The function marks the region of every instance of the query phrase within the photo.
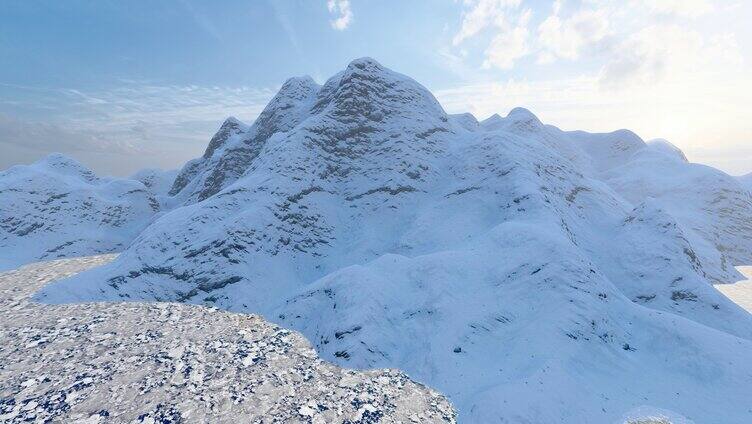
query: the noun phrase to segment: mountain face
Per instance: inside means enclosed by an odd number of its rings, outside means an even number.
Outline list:
[[[648,142],[625,130],[604,134],[560,131],[521,108],[478,122],[471,114],[447,115],[429,92],[410,78],[386,69],[372,59],[358,59],[320,87],[309,78],[290,79],[250,127],[232,118],[225,121],[202,157],[187,163],[168,192],[179,206],[155,220],[113,263],[46,286],[36,299],[53,303],[87,300],[164,300],[208,304],[234,311],[255,312],[306,335],[322,357],[351,368],[393,367],[447,394],[464,422],[612,422],[642,406],[669,409],[699,422],[712,422],[721,410],[726,423],[748,423],[752,418],[744,396],[752,380],[752,317],[715,290],[710,283],[736,281],[734,266],[750,259],[752,199],[736,180],[708,167],[690,164],[666,142]]]
[[[258,118],[253,126],[249,128],[236,119],[231,117],[225,121],[210,142],[203,156],[187,163],[179,173],[169,193],[188,202],[201,201],[213,195],[239,178],[256,158],[266,142],[275,133],[287,131],[299,123],[303,116],[310,107],[314,96],[319,90],[319,86],[309,77],[293,78],[287,81]]]
[[[53,154],[29,166],[15,166],[0,173],[0,270],[16,268],[20,264],[36,261],[123,250],[151,221],[160,210],[159,192],[137,180],[101,178],[72,159],[59,154]]]
[[[738,281],[739,274],[732,266],[752,263],[752,195],[734,178],[713,168],[698,164],[689,164],[682,152],[665,140],[654,140],[645,147],[628,155],[621,161],[603,169],[601,177],[606,183],[624,198],[634,204],[651,200],[669,213],[681,225],[694,246],[695,251],[707,277],[715,283]]]

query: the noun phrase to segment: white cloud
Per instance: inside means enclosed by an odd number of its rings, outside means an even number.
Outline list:
[[[477,72],[464,80],[474,83],[435,92],[436,96],[450,113],[471,112],[481,119],[496,113],[504,114],[516,105],[530,108],[545,121],[569,129],[600,131],[629,128],[646,138],[667,138],[684,150],[690,160],[706,163],[736,174],[750,172],[752,121],[748,106],[752,85],[745,57],[749,52],[735,41],[749,38],[748,27],[743,26],[752,12],[747,2],[725,3],[713,0],[555,0],[543,5],[525,0],[501,7],[495,2],[466,1],[461,28],[452,41],[454,47],[474,37],[484,42],[486,33],[490,34],[487,48],[481,51],[484,67],[507,69],[516,65],[521,57],[535,55],[533,66],[563,61],[560,76],[548,79],[489,81],[490,73]],[[522,9],[533,4],[540,15],[526,35],[527,26],[516,21]],[[473,57],[456,56],[457,60],[467,61]],[[534,70],[527,75],[541,75]]]
[[[620,128],[630,128],[644,138],[666,138],[684,150],[690,160],[715,166],[734,174],[750,172],[752,122],[748,106],[752,83],[731,34],[706,37],[679,25],[652,25],[637,32],[622,43],[603,69],[584,72],[578,77],[567,77],[542,80],[510,80],[503,82],[480,82],[437,91],[433,93],[449,113],[470,112],[482,119],[496,113],[503,115],[516,106],[528,107],[545,122],[567,129],[582,129],[592,131],[610,131]]]
[[[683,18],[696,18],[721,9],[715,4],[715,0],[627,0],[627,2],[615,0],[584,0],[579,2],[560,0],[551,1],[549,15],[535,23],[537,29],[530,31],[524,17],[531,9],[523,8],[522,4],[534,4],[525,0],[464,0],[461,26],[452,39],[452,46],[457,47],[472,38],[491,33],[483,53],[483,68],[511,69],[522,57],[535,54],[537,65],[550,64],[560,60],[574,61],[594,59],[609,62],[609,74],[615,75],[621,72],[630,73],[633,68],[647,66],[640,56],[648,53],[639,50],[623,52],[617,50],[633,48],[626,42],[637,33],[657,24],[670,24],[686,22]],[[652,65],[660,67],[660,60],[654,60]],[[666,44],[659,39],[655,39],[657,45]],[[671,40],[674,44],[679,40]]]
[[[712,79],[716,75],[738,68],[742,64],[742,59],[733,36],[729,34],[708,37],[698,32],[679,25],[656,24],[644,28],[628,37],[616,46],[610,60],[602,68],[600,78],[602,84],[609,86],[624,84],[654,84],[668,78],[684,81],[687,77]]]
[[[353,16],[349,0],[328,0],[327,5],[329,12],[335,16],[336,18],[330,21],[332,28],[339,30],[344,30],[348,28],[351,23]]]
[[[531,40],[528,26],[533,10],[528,8],[520,10],[522,0],[465,0],[460,29],[453,38],[452,45],[457,46],[486,30],[493,31],[494,34],[484,52],[483,68],[511,69],[520,58],[537,52],[539,64],[552,63],[558,58],[576,59],[582,50],[603,39],[608,34],[609,20],[604,10],[581,10],[564,19],[559,15],[563,7],[563,1],[555,0],[552,5],[552,14],[539,25],[536,39]]]
[[[710,0],[633,0],[639,5],[645,7],[652,12],[667,15],[675,15],[694,18],[700,16],[713,10],[713,2]]]
[[[455,47],[486,30],[492,30],[494,35],[484,53],[485,57],[483,68],[491,68],[510,69],[519,58],[523,57],[529,53],[528,39],[529,35],[528,24],[532,13],[531,9],[518,10],[522,0],[464,0],[464,9],[460,28],[453,38],[452,43]]]
[[[517,24],[514,28],[502,30],[494,37],[485,52],[486,58],[483,65],[484,68],[495,67],[501,69],[510,69],[519,58],[523,57],[529,53],[528,40],[529,35],[528,24],[531,12],[528,8],[520,17]]]
[[[586,10],[578,11],[568,18],[562,19],[557,13],[561,6],[554,7],[555,13],[544,20],[538,27],[538,37],[537,41],[541,49],[541,53],[550,63],[552,57],[574,60],[578,58],[582,50],[601,40],[608,34],[609,22],[606,12],[602,10]]]
[[[453,39],[453,44],[457,46],[467,39],[472,37],[489,27],[493,27],[502,28],[507,26],[507,14],[513,9],[519,7],[521,0],[465,0],[464,3],[466,9],[463,13],[461,27],[459,31]]]
[[[552,7],[553,13],[554,15],[558,15],[560,12],[563,5],[563,1],[561,0],[555,0],[553,3]]]

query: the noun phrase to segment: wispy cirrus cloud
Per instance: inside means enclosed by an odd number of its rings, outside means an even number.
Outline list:
[[[17,145],[29,150],[78,152],[82,151],[105,152],[120,154],[135,154],[140,150],[129,144],[108,139],[105,134],[96,131],[71,129],[56,123],[15,118],[4,114],[0,114],[0,145]]]
[[[6,101],[0,103],[0,144],[23,153],[23,157],[33,158],[55,151],[76,156],[96,170],[98,163],[89,163],[80,155],[92,154],[119,157],[119,161],[113,160],[105,170],[119,174],[128,174],[145,166],[176,167],[193,157],[200,155],[212,134],[225,118],[232,115],[251,123],[275,93],[275,89],[258,89],[246,87],[166,86],[134,81],[122,81],[116,88],[97,90],[65,88],[35,88],[0,84],[0,93]]]
[[[611,55],[600,71],[601,81],[607,88],[619,85],[642,85],[659,83],[669,77],[684,81],[689,75],[695,80],[701,77],[707,77],[709,82],[722,75],[732,73],[740,67],[743,60],[734,36],[728,33],[723,33],[711,36],[673,24],[657,24],[640,29],[618,43],[617,47],[620,53]]]

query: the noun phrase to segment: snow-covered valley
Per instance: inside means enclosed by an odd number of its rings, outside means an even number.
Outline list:
[[[15,167],[0,174],[3,202],[0,250],[6,268],[40,259],[123,250],[115,261],[48,285],[35,294],[36,301],[53,304],[88,301],[164,301],[203,304],[235,312],[255,313],[306,336],[321,357],[341,366],[361,369],[396,368],[446,395],[457,409],[459,422],[560,423],[613,423],[641,408],[668,410],[695,422],[749,423],[752,417],[747,398],[752,389],[752,316],[712,286],[743,279],[734,266],[752,263],[752,193],[740,180],[710,167],[689,163],[683,153],[664,139],[645,142],[627,129],[601,134],[562,130],[544,123],[523,107],[479,122],[471,114],[449,115],[422,85],[365,57],[357,60],[319,87],[310,77],[290,78],[251,126],[229,117],[211,140],[203,156],[187,163],[170,184],[146,173],[127,182],[97,179],[57,156],[30,167]],[[76,168],[64,178],[46,176],[60,168]]]

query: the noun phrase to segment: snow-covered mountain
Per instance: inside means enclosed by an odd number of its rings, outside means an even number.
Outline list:
[[[668,212],[682,227],[686,237],[690,240],[706,275],[711,281],[720,283],[738,280],[739,274],[732,266],[752,263],[752,196],[736,179],[716,169],[698,164],[690,164],[681,150],[665,140],[660,139],[641,144],[634,139],[627,149],[618,140],[605,138],[598,149],[587,149],[595,163],[599,164],[600,178],[625,199],[635,204],[650,200]],[[574,139],[587,147],[590,142],[587,137],[575,135]]]
[[[384,68],[372,59],[358,59],[320,87],[308,77],[288,80],[252,126],[231,118],[222,125],[202,157],[185,164],[169,191],[174,202],[183,204],[158,218],[112,263],[45,287],[36,298],[51,303],[87,300],[167,300],[209,304],[235,311],[255,312],[305,334],[323,357],[352,368],[395,367],[450,396],[464,422],[611,422],[643,406],[672,410],[698,422],[713,422],[720,410],[727,424],[752,421],[746,395],[752,387],[752,317],[714,289],[710,282],[735,280],[734,265],[752,258],[752,197],[736,180],[711,168],[687,163],[682,153],[663,140],[646,143],[629,130],[603,134],[560,131],[521,108],[478,122],[471,114],[447,115],[427,89],[407,77]]]
[[[124,249],[151,221],[160,210],[159,187],[135,180],[123,179],[101,178],[71,158],[58,154],[53,154],[33,164],[14,166],[0,173],[0,270],[15,268],[21,264],[41,260],[119,251]],[[154,177],[147,181],[157,181]]]

